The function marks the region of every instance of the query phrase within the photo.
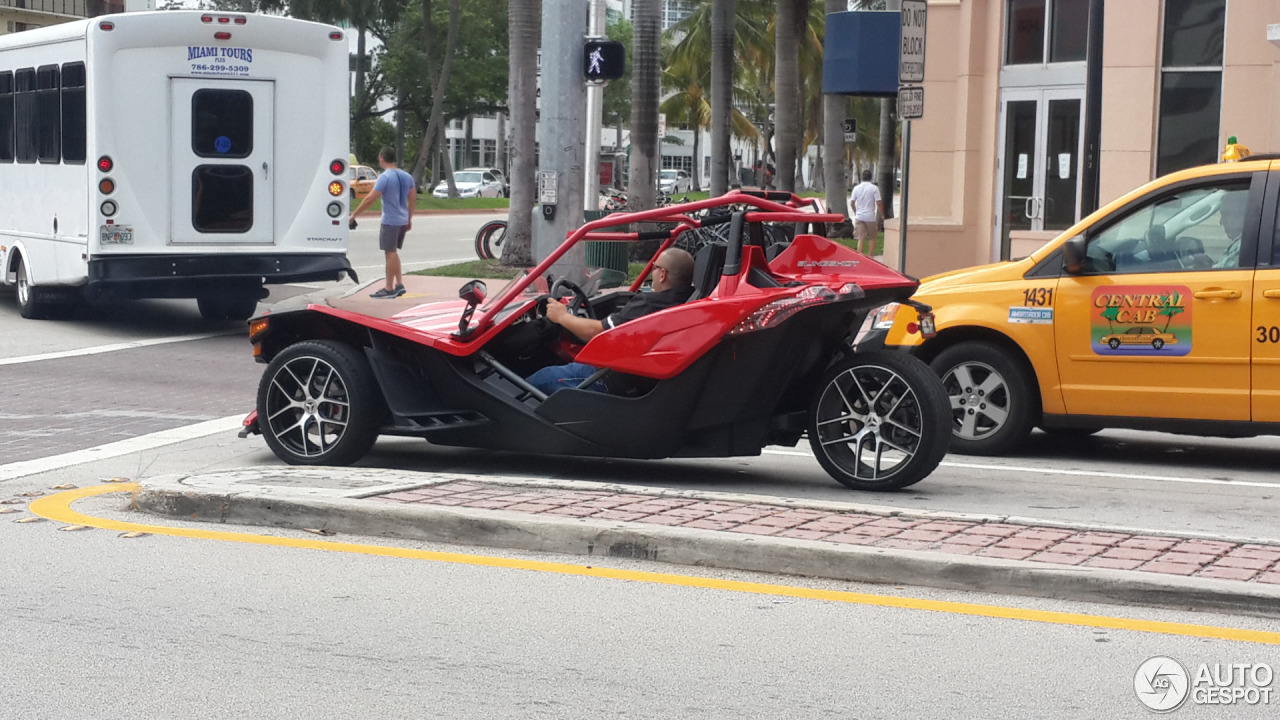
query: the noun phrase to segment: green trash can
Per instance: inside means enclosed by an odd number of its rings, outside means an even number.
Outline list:
[[[629,274],[629,242],[599,241],[587,241],[585,249],[585,264],[590,267],[598,267],[618,271],[625,277]],[[610,214],[604,211],[585,211],[585,220],[589,222],[600,219]],[[625,280],[606,284],[605,287],[615,287],[625,284]]]

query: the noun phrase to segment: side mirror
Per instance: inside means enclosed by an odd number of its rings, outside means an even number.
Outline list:
[[[461,287],[459,291],[459,298],[469,303],[470,305],[477,306],[483,303],[487,296],[487,286],[483,281],[477,280],[472,280]]]
[[[469,303],[463,311],[459,323],[458,337],[466,337],[469,333],[470,321],[476,308],[483,303],[487,295],[487,285],[481,280],[472,280],[461,287],[459,291],[459,298]]]
[[[1086,242],[1084,237],[1078,235],[1067,240],[1062,246],[1063,262],[1063,269],[1069,274],[1078,274],[1083,271],[1086,260]]]

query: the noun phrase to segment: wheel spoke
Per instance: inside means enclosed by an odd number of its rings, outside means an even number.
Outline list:
[[[832,384],[844,405],[847,412],[852,415],[856,415],[856,411],[854,406],[848,399],[842,388],[841,388],[837,379],[832,381]]]
[[[846,373],[853,381],[854,385],[858,390],[864,401],[867,405],[869,411],[873,410],[872,400],[869,396],[852,369]]]
[[[960,431],[960,433],[963,437],[972,438],[976,436],[976,415],[972,413],[967,412],[964,417]]]
[[[966,392],[969,388],[973,388],[974,383],[970,369],[967,365],[961,365],[957,366],[951,370],[951,374],[959,385],[960,392]]]
[[[891,441],[881,437],[880,441],[882,445],[907,455],[907,459],[914,456],[915,452],[896,444]]]
[[[978,414],[985,416],[989,419],[998,427],[1004,425],[1008,417],[1008,413],[1006,409],[988,403],[986,407],[978,410]]]
[[[997,373],[992,372],[976,389],[984,396],[989,396],[998,389],[1002,389],[1004,385],[1003,378]]]
[[[866,415],[853,413],[826,420],[820,421],[816,424],[820,427],[831,424],[852,421],[856,421],[860,423],[865,423]]]
[[[905,425],[891,418],[886,418],[885,423],[893,426],[903,431],[911,434],[918,438],[922,436],[921,432]]]
[[[965,410],[967,406],[964,402],[965,398],[959,395],[954,395],[949,397],[951,408],[953,410]]]

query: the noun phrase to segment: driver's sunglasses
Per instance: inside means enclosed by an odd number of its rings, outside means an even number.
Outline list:
[[[663,266],[655,264],[653,267],[654,270],[661,270],[665,272],[669,273],[669,269]]]

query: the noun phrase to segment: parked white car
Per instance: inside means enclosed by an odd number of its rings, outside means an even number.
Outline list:
[[[657,185],[658,189],[669,194],[688,193],[691,189],[691,178],[688,172],[683,170],[669,169],[665,169],[660,171],[658,178]]]
[[[460,197],[465,198],[487,197],[492,198],[502,197],[504,192],[504,183],[489,171],[479,170],[464,170],[454,173],[454,180]],[[432,193],[434,198],[447,198],[449,189],[447,182],[443,181],[437,184]]]

